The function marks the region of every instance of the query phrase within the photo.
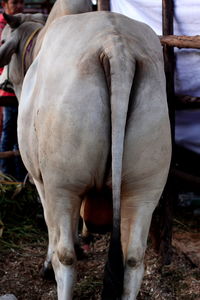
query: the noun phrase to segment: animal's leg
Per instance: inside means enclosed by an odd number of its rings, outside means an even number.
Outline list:
[[[85,219],[85,212],[84,214],[85,208],[86,200],[85,198],[82,202],[81,207],[80,214],[82,218],[82,226],[81,235],[81,239],[83,243],[82,248],[85,253],[89,252],[90,246],[90,244],[92,240],[92,236],[89,231],[86,225],[85,221],[84,217]]]
[[[125,263],[124,290],[122,300],[135,300],[139,291],[141,284],[144,272],[144,265],[143,261],[146,248],[147,241],[150,224],[153,211],[159,199],[158,192],[151,191],[153,192],[146,191],[146,193],[135,195],[133,197],[129,197],[123,201],[122,210],[122,240]]]
[[[78,217],[80,209],[80,205],[81,201],[79,197],[69,192],[64,189],[60,189],[47,185],[49,186],[45,186],[45,203],[44,207],[45,219],[47,224],[49,236],[49,240],[52,247],[52,263],[57,283],[58,300],[72,300],[73,288],[76,276],[75,268],[76,262],[76,258],[74,246],[76,235]]]
[[[83,242],[82,248],[84,253],[88,253],[90,250],[90,246],[93,240],[93,236],[89,231],[85,223],[84,219],[83,218],[82,230],[81,234],[82,244]]]
[[[77,222],[77,228],[75,230],[75,251],[77,259],[78,260],[80,260],[84,258],[84,252],[80,244],[79,231],[79,222]],[[81,221],[80,220],[80,213],[81,212],[77,211],[77,220]]]
[[[89,235],[90,234],[88,230],[84,220],[83,219],[82,233],[81,233],[83,238],[87,238]]]
[[[54,279],[54,273],[51,262],[53,253],[53,236],[50,232],[48,235],[49,239],[48,249],[46,258],[44,264],[44,265],[41,271],[41,276],[45,278],[46,279]],[[43,183],[33,179],[39,195],[43,206],[44,211],[45,209],[45,196],[44,187]]]
[[[84,239],[82,240],[89,238],[87,237],[91,234],[90,233],[85,223],[85,212],[84,214],[85,208],[86,200],[85,198],[82,202],[81,207],[80,214],[82,218],[82,226],[81,237]]]

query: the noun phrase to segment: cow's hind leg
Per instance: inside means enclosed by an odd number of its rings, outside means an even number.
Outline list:
[[[143,262],[145,253],[148,235],[152,214],[158,201],[161,193],[157,191],[147,192],[132,196],[131,198],[130,194],[127,199],[123,199],[122,210],[122,241],[125,263],[124,290],[122,300],[135,300],[139,291],[144,273],[144,262]]]
[[[51,262],[53,253],[53,247],[51,241],[52,241],[51,234],[50,232],[49,237],[49,241],[47,255],[43,266],[40,272],[40,275],[45,279],[50,280],[54,280],[55,278],[54,273]],[[46,203],[45,199],[44,184],[40,181],[36,181],[38,180],[33,179],[39,195],[41,200],[44,211],[45,211],[45,207]]]
[[[45,198],[44,213],[49,235],[49,244],[51,248],[51,258],[57,284],[58,300],[72,300],[73,288],[76,277],[75,264],[76,266],[76,258],[74,246],[76,235],[78,218],[80,210],[80,205],[81,201],[80,198],[69,192],[64,189],[53,188],[49,186],[45,187]]]

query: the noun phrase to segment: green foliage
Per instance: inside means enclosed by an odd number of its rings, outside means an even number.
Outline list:
[[[11,178],[5,178],[4,176],[4,180],[0,180],[0,248],[4,249],[12,247],[16,248],[20,247],[20,243],[29,242],[37,242],[42,239],[46,238],[46,234],[44,232],[44,228],[46,232],[44,224],[42,207],[39,201],[39,198],[35,186],[28,183],[27,184],[14,182]]]
[[[102,281],[98,281],[97,279],[92,276],[85,276],[84,279],[81,280],[81,282],[77,283],[73,299],[76,300],[81,299],[85,300],[89,299],[95,299],[95,297],[93,298],[93,297],[91,298],[92,295],[95,295],[101,291],[102,287]]]

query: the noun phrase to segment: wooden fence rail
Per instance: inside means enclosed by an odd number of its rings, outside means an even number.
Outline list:
[[[162,45],[166,45],[171,47],[186,48],[200,49],[200,35],[192,36],[181,36],[171,35],[168,35],[164,36],[160,36],[160,40]]]

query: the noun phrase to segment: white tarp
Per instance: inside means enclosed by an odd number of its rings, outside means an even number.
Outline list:
[[[177,94],[180,94],[200,97],[200,50],[190,49],[179,49],[175,48],[176,58],[175,83],[175,89]],[[125,15],[136,20],[143,22],[149,25],[158,35],[162,35],[162,0],[110,0],[111,6],[111,10]],[[200,35],[200,0],[174,0],[174,35]],[[194,113],[185,111],[176,113],[176,142],[181,145],[193,151],[200,153],[200,111],[196,110]]]

